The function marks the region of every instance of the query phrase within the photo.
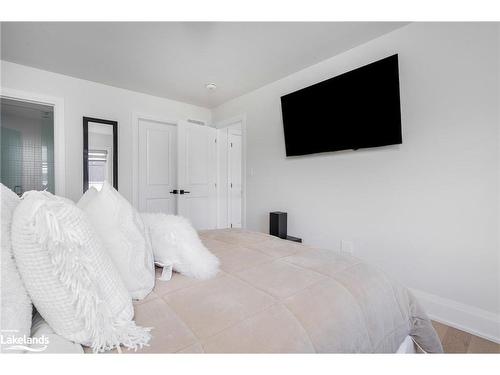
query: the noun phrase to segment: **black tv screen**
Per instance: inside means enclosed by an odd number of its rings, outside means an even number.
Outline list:
[[[286,151],[286,156],[294,156],[333,151],[383,146],[403,143],[402,142],[398,63],[397,54],[281,97],[281,101]]]

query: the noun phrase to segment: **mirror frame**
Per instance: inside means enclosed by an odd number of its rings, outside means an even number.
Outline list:
[[[118,191],[118,129],[117,131],[118,122],[116,121],[95,118],[89,117],[83,117],[83,194],[89,189],[88,172],[88,123],[99,123],[107,125],[111,125],[113,128],[113,187]]]

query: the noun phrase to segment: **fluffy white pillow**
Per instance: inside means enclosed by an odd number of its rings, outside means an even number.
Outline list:
[[[98,190],[93,187],[90,187],[83,195],[77,203],[78,207],[83,210],[96,196],[98,194]]]
[[[78,203],[87,214],[92,224],[101,237],[107,251],[118,270],[132,298],[141,299],[151,292],[154,286],[154,263],[151,245],[142,220],[140,216],[127,200],[120,195],[109,183],[105,182],[101,190],[97,193],[88,193],[95,195],[90,199],[86,199],[84,194],[85,203]]]
[[[172,265],[174,270],[186,276],[198,279],[208,279],[214,277],[217,273],[219,269],[219,259],[209,251],[203,244],[199,238],[197,233],[188,220],[179,216],[156,213],[142,213],[143,220],[148,228],[151,238],[155,262],[160,265],[165,266]]]
[[[1,185],[1,285],[1,290],[0,294],[1,300],[1,322],[0,329],[5,330],[2,334],[6,342],[12,337],[16,338],[30,335],[32,316],[32,304],[27,292],[22,281],[13,256],[11,241],[11,236],[12,216],[14,211],[20,200],[16,194],[2,184]],[[4,350],[12,345],[0,344],[0,351],[13,352],[18,352],[23,350]]]
[[[49,193],[32,191],[24,194],[14,213],[12,229],[12,243],[16,260],[21,276],[35,306],[40,314],[55,332],[69,340],[91,347],[95,351],[109,350],[119,345],[135,349],[146,344],[150,338],[149,329],[137,327],[132,319],[134,313],[131,298],[117,271],[84,212],[66,199],[53,196]]]

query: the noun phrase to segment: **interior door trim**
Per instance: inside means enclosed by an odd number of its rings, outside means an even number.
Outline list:
[[[66,197],[66,165],[65,148],[66,146],[64,120],[64,99],[59,97],[54,97],[36,93],[13,89],[5,87],[0,87],[0,96],[9,99],[48,105],[53,107],[54,115],[54,169],[55,191],[56,195]]]

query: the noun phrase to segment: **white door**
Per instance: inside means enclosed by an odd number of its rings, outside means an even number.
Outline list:
[[[229,144],[228,161],[228,180],[229,184],[228,188],[229,196],[229,213],[230,227],[237,228],[241,228],[242,224],[242,143],[241,129],[229,128],[228,140]]]
[[[178,214],[189,219],[196,229],[214,229],[216,225],[216,134],[215,128],[193,124],[182,120],[178,125],[178,186],[179,190],[178,199]]]
[[[139,210],[141,212],[160,212],[168,214],[177,214],[177,206],[176,195],[169,193],[177,188],[177,128],[175,124],[171,124],[139,119],[138,126],[139,133],[138,138],[139,166],[138,170]]]

